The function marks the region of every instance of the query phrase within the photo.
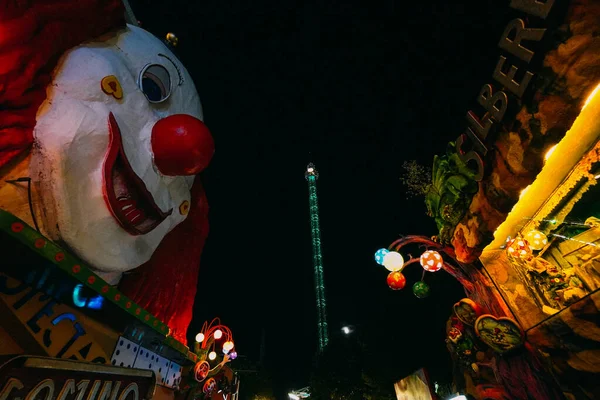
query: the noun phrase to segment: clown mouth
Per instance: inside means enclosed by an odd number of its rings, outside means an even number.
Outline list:
[[[103,171],[104,186],[103,192],[108,208],[115,219],[124,230],[133,235],[141,235],[150,232],[172,213],[172,209],[166,212],[162,211],[155,202],[151,194],[147,189],[143,181],[134,172],[123,149],[121,132],[113,113],[109,113],[109,148],[104,162]]]

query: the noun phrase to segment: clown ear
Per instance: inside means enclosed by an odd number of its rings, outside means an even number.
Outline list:
[[[29,148],[32,143],[37,110],[46,97],[46,86],[51,82],[51,74],[61,55],[69,49],[112,30],[125,27],[125,9],[121,0],[34,0],[28,1],[0,0],[0,90],[0,168]]]

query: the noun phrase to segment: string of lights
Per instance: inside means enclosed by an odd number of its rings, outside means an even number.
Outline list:
[[[328,343],[328,329],[326,307],[326,303],[323,270],[320,231],[318,201],[316,183],[319,175],[313,163],[310,162],[305,173],[305,177],[308,183],[309,195],[309,204],[312,244],[315,285],[318,319],[318,334],[319,350],[322,351]]]

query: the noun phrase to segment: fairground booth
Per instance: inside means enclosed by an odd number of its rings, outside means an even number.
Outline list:
[[[202,107],[191,77],[173,52],[178,39],[171,34],[164,41],[139,28],[130,8],[120,0],[98,0],[0,1],[0,276],[0,399],[62,400],[77,399],[129,400],[138,399],[235,399],[240,383],[228,363],[237,357],[232,332],[217,319],[205,324],[190,349],[187,336],[196,292],[201,253],[208,230],[208,206],[199,174],[209,163],[214,152],[214,141],[203,121]]]
[[[489,45],[498,47],[498,60],[488,82],[483,83],[474,108],[466,113],[466,128],[433,163],[433,178],[425,197],[429,215],[435,219],[439,232],[434,238],[411,236],[400,238],[384,250],[382,262],[391,272],[387,283],[394,289],[403,288],[406,281],[401,272],[406,265],[420,262],[427,273],[444,269],[464,286],[467,296],[455,304],[446,325],[446,343],[454,361],[454,391],[479,399],[600,399],[600,174],[600,2],[588,0],[568,1],[511,0],[508,5],[512,16],[498,42]],[[396,254],[412,243],[428,248],[421,257],[400,262]],[[426,297],[430,289],[424,280],[413,285],[416,297]]]

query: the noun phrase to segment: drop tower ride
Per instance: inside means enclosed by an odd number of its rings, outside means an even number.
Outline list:
[[[316,183],[319,175],[314,164],[309,162],[305,173],[305,177],[308,183],[310,220],[312,243],[313,256],[314,278],[317,308],[318,326],[318,333],[319,351],[323,351],[328,342],[328,329],[326,307],[326,301],[324,284],[320,234],[319,215],[317,192]]]

